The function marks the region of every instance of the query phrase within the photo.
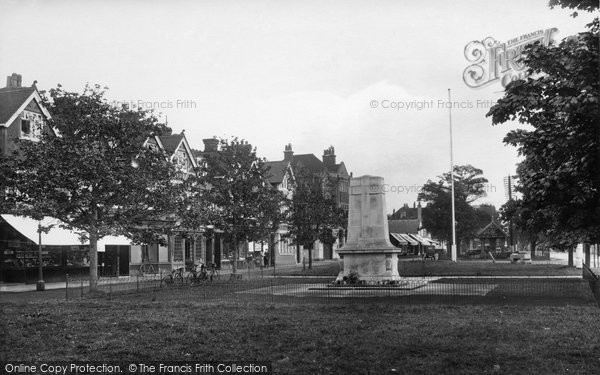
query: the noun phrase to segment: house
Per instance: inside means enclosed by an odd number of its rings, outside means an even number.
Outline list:
[[[317,181],[321,181],[328,177],[333,179],[337,206],[348,211],[349,199],[349,183],[351,176],[348,172],[344,163],[336,163],[335,148],[331,146],[324,150],[321,160],[313,154],[294,154],[291,143],[284,147],[284,160],[265,162],[270,171],[270,181],[273,186],[282,191],[290,198],[293,196],[293,183],[297,180],[294,171],[304,169],[313,178]],[[285,237],[288,228],[283,223],[276,233],[276,253],[274,257],[278,265],[302,263],[302,258],[308,256],[300,246],[292,246]],[[314,260],[338,258],[337,253],[333,250],[343,246],[343,232],[339,232],[339,239],[333,247],[325,246],[317,240],[313,250],[313,256]]]
[[[50,115],[43,105],[42,100],[36,86],[36,81],[31,87],[23,87],[21,75],[15,73],[7,77],[7,83],[6,87],[0,89],[0,155],[8,157],[16,147],[15,139],[37,141],[42,133],[46,131],[50,131],[54,132],[51,128],[47,126],[47,120],[50,119]]]
[[[182,228],[175,233],[166,237],[166,246],[157,243],[131,246],[129,269],[132,274],[143,273],[142,268],[158,273],[166,272],[201,262],[206,263],[206,241],[199,228]],[[144,146],[152,149],[164,151],[169,161],[175,165],[179,172],[179,179],[184,180],[195,173],[197,165],[197,160],[188,142],[184,131],[178,134],[170,134],[150,137],[145,141]],[[152,219],[148,221],[148,226],[160,226],[176,222],[178,218],[172,217]]]
[[[58,219],[48,218],[38,221],[25,217],[19,216],[18,212],[0,213],[0,282],[35,282],[38,278],[39,256],[39,244],[40,238],[42,243],[42,262],[44,266],[44,278],[48,281],[58,280],[63,281],[65,273],[73,274],[87,273],[89,268],[87,258],[89,243],[81,241],[78,233],[60,228]],[[6,87],[0,89],[0,157],[12,157],[13,152],[18,149],[17,140],[38,142],[43,133],[57,134],[47,123],[51,117],[44,105],[35,83],[31,86],[22,86],[22,76],[13,72],[7,79]],[[98,248],[100,252],[99,263],[102,268],[99,272],[128,272],[128,248],[119,248],[123,243],[123,237],[105,237],[99,241]],[[39,225],[53,227],[46,233],[39,234]],[[127,254],[119,258],[120,253]]]

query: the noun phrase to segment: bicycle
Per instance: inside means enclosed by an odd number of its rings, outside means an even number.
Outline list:
[[[200,270],[198,270],[198,265],[194,265],[194,266],[191,271],[187,276],[187,284],[192,286],[195,285],[201,285],[205,283],[209,280],[209,276],[206,270],[206,268],[203,264],[201,265],[200,266]],[[210,279],[212,282],[212,277]]]
[[[182,267],[172,270],[170,274],[162,278],[161,281],[160,286],[161,288],[174,286],[179,287],[183,286],[184,282],[183,277],[183,273],[184,267]]]
[[[218,279],[220,278],[219,271],[217,268],[215,263],[209,263],[208,268],[208,272],[209,278],[211,281],[215,278]]]

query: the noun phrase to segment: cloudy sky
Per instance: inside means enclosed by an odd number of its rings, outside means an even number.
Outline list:
[[[515,125],[492,126],[485,114],[491,103],[502,96],[503,86],[497,82],[477,89],[466,86],[462,74],[469,64],[464,54],[466,44],[491,36],[502,43],[542,29],[557,28],[556,40],[582,31],[592,17],[587,13],[573,20],[569,11],[548,8],[546,0],[466,1],[224,1],[1,1],[0,6],[0,76],[21,73],[26,86],[37,80],[39,89],[50,89],[59,83],[69,90],[81,92],[87,82],[109,86],[108,99],[152,108],[166,117],[176,133],[184,130],[193,147],[202,149],[202,138],[238,136],[257,146],[259,155],[271,160],[282,160],[284,144],[291,143],[296,153],[313,153],[319,157],[332,144],[338,157],[355,176],[367,174],[384,176],[386,182],[388,211],[415,200],[419,186],[449,169],[448,89],[452,89],[455,164],[471,164],[482,169],[489,180],[488,195],[479,202],[500,205],[504,202],[503,176],[514,173],[518,158],[515,150],[502,144],[503,135]]]

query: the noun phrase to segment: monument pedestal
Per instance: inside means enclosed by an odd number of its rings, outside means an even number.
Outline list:
[[[356,272],[360,280],[370,284],[383,281],[395,281],[401,278],[398,271],[398,255],[402,250],[392,245],[389,239],[389,233],[382,177],[368,176],[355,177],[350,180],[350,193],[347,243],[337,251],[341,259],[341,270],[336,280],[340,281],[352,272]]]

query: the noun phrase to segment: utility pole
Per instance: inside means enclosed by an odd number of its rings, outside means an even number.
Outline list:
[[[512,219],[510,219],[509,222],[509,235],[510,245],[513,252],[517,252],[516,251],[513,238],[513,230]],[[508,188],[509,202],[512,201],[512,188],[511,175],[509,175],[508,178]]]
[[[450,160],[451,182],[451,204],[452,216],[451,220],[452,230],[451,260],[454,262],[457,262],[456,231],[455,210],[455,196],[454,187],[453,154],[453,146],[452,123],[451,110],[452,106],[451,95],[451,91],[452,90],[448,89],[449,107],[449,119],[450,141]]]

